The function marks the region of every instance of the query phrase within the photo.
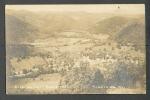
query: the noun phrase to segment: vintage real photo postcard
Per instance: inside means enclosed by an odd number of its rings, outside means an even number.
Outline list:
[[[6,5],[5,13],[6,35],[6,93],[9,94],[82,94],[146,94],[146,76],[145,43],[145,4],[66,4],[52,5]]]

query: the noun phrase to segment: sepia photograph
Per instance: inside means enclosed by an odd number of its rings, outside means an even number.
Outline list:
[[[5,5],[5,24],[6,60],[6,94],[14,94],[12,95],[27,94],[146,94],[146,55],[145,24],[145,4],[49,4],[45,5]]]

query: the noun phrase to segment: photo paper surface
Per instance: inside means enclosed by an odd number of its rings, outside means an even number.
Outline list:
[[[6,93],[9,94],[82,94],[146,94],[146,71],[145,48],[145,4],[65,4],[60,5],[6,5],[5,15],[6,29]]]

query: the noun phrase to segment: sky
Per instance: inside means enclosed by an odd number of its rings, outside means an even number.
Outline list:
[[[6,5],[6,10],[8,9],[21,10],[25,10],[37,12],[43,11],[60,12],[68,11],[71,12],[82,12],[99,13],[120,13],[124,14],[122,13],[131,14],[144,14],[145,12],[145,5],[143,4],[65,4],[67,5],[63,4],[59,4],[55,5],[54,4],[50,4],[48,5]]]

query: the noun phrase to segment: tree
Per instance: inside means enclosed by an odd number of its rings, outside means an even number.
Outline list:
[[[78,92],[76,91],[81,92],[85,92],[96,91],[97,88],[95,87],[102,86],[103,86],[105,81],[104,78],[99,69],[95,68],[92,68],[86,67],[86,69],[81,68],[79,67],[80,68],[75,68],[64,75],[64,76],[61,81],[61,84],[59,85],[61,89],[61,85],[62,87],[67,86],[69,90],[69,91],[73,89],[71,88],[76,88],[76,90],[74,91]],[[92,89],[93,87],[94,89],[94,90]]]
[[[104,83],[105,80],[103,74],[99,71],[101,70],[97,69],[94,75],[94,78],[92,80],[92,84],[94,87],[103,86],[105,82]]]
[[[116,70],[114,72],[113,77],[110,81],[109,79],[109,83],[108,81],[109,85],[119,86],[128,87],[133,86],[134,82],[134,76],[130,73],[129,72],[128,68],[127,70],[128,65],[123,63],[119,63],[117,66]]]
[[[22,70],[23,74],[25,74],[29,72],[25,69]]]
[[[119,45],[116,46],[118,47],[116,48],[121,49],[121,46]]]

